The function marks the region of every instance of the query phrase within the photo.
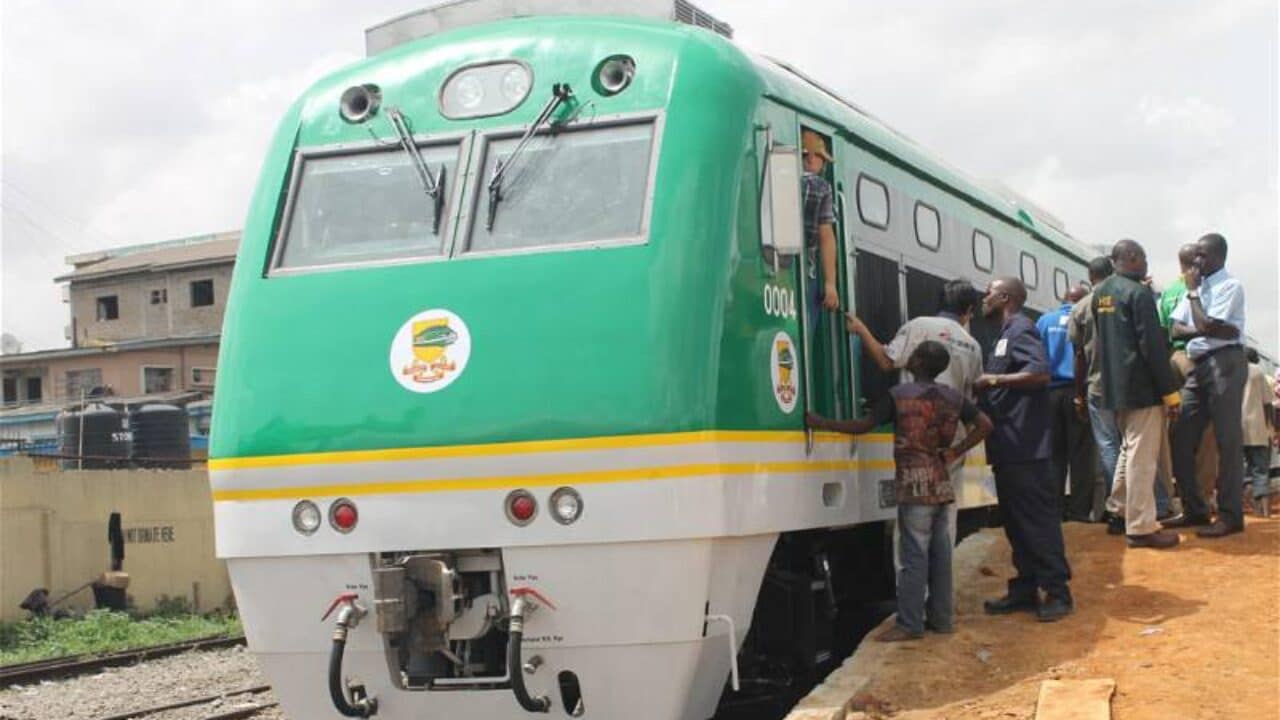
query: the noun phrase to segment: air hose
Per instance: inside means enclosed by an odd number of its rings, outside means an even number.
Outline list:
[[[516,598],[512,606],[510,619],[507,652],[507,667],[512,689],[517,701],[523,709],[530,712],[545,713],[550,711],[551,701],[547,696],[531,697],[525,687],[523,675],[523,665],[521,657],[521,647],[526,599],[522,596]]]
[[[328,670],[328,687],[333,704],[336,710],[345,717],[369,718],[378,712],[376,699],[363,696],[363,692],[354,692],[350,698],[342,678],[342,665],[348,632],[358,621],[361,611],[355,607],[353,602],[346,602],[339,611],[333,635]]]

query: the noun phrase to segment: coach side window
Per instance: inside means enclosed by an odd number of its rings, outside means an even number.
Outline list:
[[[1023,250],[1021,254],[1020,266],[1021,264],[1021,278],[1028,290],[1038,288],[1038,266],[1036,258]]]
[[[1061,269],[1055,267],[1054,272],[1054,289],[1055,297],[1061,301],[1065,301],[1070,282],[1067,273]]]
[[[857,181],[857,200],[859,215],[863,223],[883,230],[889,227],[890,207],[888,190],[885,184],[864,174],[860,174]]]
[[[920,246],[935,252],[940,248],[941,240],[940,218],[938,212],[934,207],[922,202],[917,202],[915,208],[915,228],[917,241]]]
[[[972,255],[975,268],[987,273],[992,273],[994,266],[994,257],[993,242],[991,236],[979,230],[974,230],[972,238]]]

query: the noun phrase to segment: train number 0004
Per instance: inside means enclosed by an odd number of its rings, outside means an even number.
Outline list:
[[[785,318],[794,318],[797,314],[795,296],[794,291],[788,288],[765,284],[763,295],[764,309],[767,315]]]

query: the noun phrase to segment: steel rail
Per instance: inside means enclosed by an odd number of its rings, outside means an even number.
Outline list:
[[[264,693],[272,688],[268,685],[260,685],[232,691],[155,706],[130,711],[97,718],[97,720],[129,720],[172,710],[210,703],[221,699],[239,696]]]
[[[237,709],[214,715],[207,716],[202,720],[241,720],[252,717],[263,711],[278,706],[277,702],[271,702]]]
[[[105,668],[131,664],[144,660],[169,656],[193,650],[218,649],[245,644],[244,636],[227,637],[215,636],[175,643],[139,648],[100,655],[79,655],[4,666],[0,666],[0,688],[37,681],[83,674]]]

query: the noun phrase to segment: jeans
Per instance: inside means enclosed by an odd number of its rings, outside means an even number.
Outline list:
[[[897,625],[914,634],[923,633],[926,616],[931,627],[940,631],[950,631],[953,622],[952,535],[950,524],[950,505],[898,504],[899,561],[901,565],[897,585]]]
[[[1120,435],[1114,411],[1101,408],[1101,396],[1089,394],[1088,399],[1088,407],[1091,427],[1099,453],[1107,496],[1111,494],[1120,450]]]
[[[1245,478],[1247,482],[1251,482],[1253,498],[1260,498],[1270,494],[1270,446],[1244,446],[1244,460]]]

